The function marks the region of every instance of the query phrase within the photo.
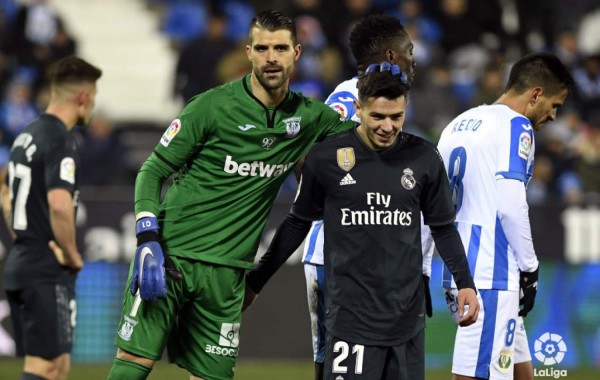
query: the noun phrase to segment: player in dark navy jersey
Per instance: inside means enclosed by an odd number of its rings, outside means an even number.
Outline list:
[[[324,379],[424,379],[424,290],[421,275],[423,255],[421,251],[420,212],[431,229],[436,243],[446,264],[458,280],[461,325],[469,325],[477,319],[479,306],[461,241],[454,225],[454,208],[443,163],[434,145],[418,137],[402,132],[408,90],[406,77],[397,65],[386,63],[370,65],[358,82],[359,98],[355,105],[361,124],[354,129],[330,138],[315,146],[308,155],[303,168],[300,188],[290,214],[280,226],[268,250],[256,268],[248,274],[248,286],[257,293],[274,272],[301,243],[312,221],[322,218],[327,232],[325,243],[325,322],[327,330],[324,375]],[[250,304],[254,297],[250,294],[246,303]]]
[[[51,78],[51,98],[47,109],[16,138],[11,150],[6,181],[2,186],[2,204],[6,221],[15,238],[12,248],[6,262],[4,273],[4,285],[10,305],[18,356],[25,356],[24,371],[20,380],[51,379],[66,379],[70,366],[70,354],[74,334],[76,306],[74,292],[76,274],[83,266],[83,261],[76,245],[75,224],[75,215],[78,199],[79,159],[75,139],[69,132],[74,126],[88,123],[95,104],[96,82],[101,77],[101,70],[76,57],[68,57],[56,63]]]

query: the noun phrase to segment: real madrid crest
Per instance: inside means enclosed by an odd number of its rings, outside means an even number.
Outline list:
[[[300,132],[301,124],[300,125],[301,117],[299,116],[293,116],[295,117],[288,118],[283,120],[283,121],[286,125],[286,138],[290,138],[294,137]]]
[[[356,161],[355,160],[355,156],[353,148],[341,148],[337,150],[337,163],[339,167],[343,170],[347,172],[351,170],[354,166]]]
[[[412,174],[414,174],[412,170],[408,168],[407,168],[403,170],[404,175],[401,178],[401,183],[404,188],[408,190],[412,190],[416,185],[416,181]]]

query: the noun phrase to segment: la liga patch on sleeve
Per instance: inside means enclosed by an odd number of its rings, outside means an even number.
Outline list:
[[[526,160],[527,159],[530,152],[532,143],[530,134],[528,132],[524,132],[520,134],[519,139],[519,144],[518,153],[519,157],[520,157]]]
[[[76,168],[74,159],[70,157],[66,157],[62,159],[60,166],[60,179],[67,182],[71,184],[75,184],[75,174]]]
[[[160,142],[164,147],[168,147],[169,144],[181,129],[181,122],[178,118],[172,121],[172,122],[161,138]]]

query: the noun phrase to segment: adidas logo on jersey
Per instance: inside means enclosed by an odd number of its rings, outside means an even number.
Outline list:
[[[348,173],[340,182],[340,184],[341,186],[355,184],[356,182],[350,174]]]

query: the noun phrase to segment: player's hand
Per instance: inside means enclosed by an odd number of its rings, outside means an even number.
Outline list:
[[[160,298],[166,298],[166,284],[164,262],[164,258],[160,244],[156,241],[144,243],[137,248],[135,255],[130,290],[131,294],[135,295],[139,289],[141,300],[152,302]]]
[[[246,280],[245,287],[245,291],[243,304],[242,308],[242,312],[243,312],[249,307],[253,304],[258,296],[258,294],[253,291],[250,287]]]
[[[478,318],[479,309],[480,307],[475,290],[470,288],[464,288],[459,290],[458,295],[458,314],[459,318],[458,323],[461,327],[468,326],[476,322]]]
[[[165,263],[163,251],[158,241],[158,223],[156,217],[143,217],[136,222],[136,232],[138,239],[138,247],[135,254],[130,287],[130,292],[133,296],[139,291],[140,297],[145,301],[153,302],[160,298],[166,298],[166,292]]]
[[[539,267],[533,272],[520,272],[520,305],[519,316],[526,317],[529,312],[533,309],[537,292],[537,288],[539,272]]]
[[[81,270],[83,267],[83,261],[80,254],[78,252],[74,260],[68,260],[66,255],[64,251],[58,245],[55,241],[51,240],[48,244],[49,248],[52,250],[57,261],[61,265],[77,271]]]
[[[432,301],[430,288],[429,284],[430,282],[430,277],[424,274],[423,275],[425,298],[426,314],[430,319],[432,316]]]

